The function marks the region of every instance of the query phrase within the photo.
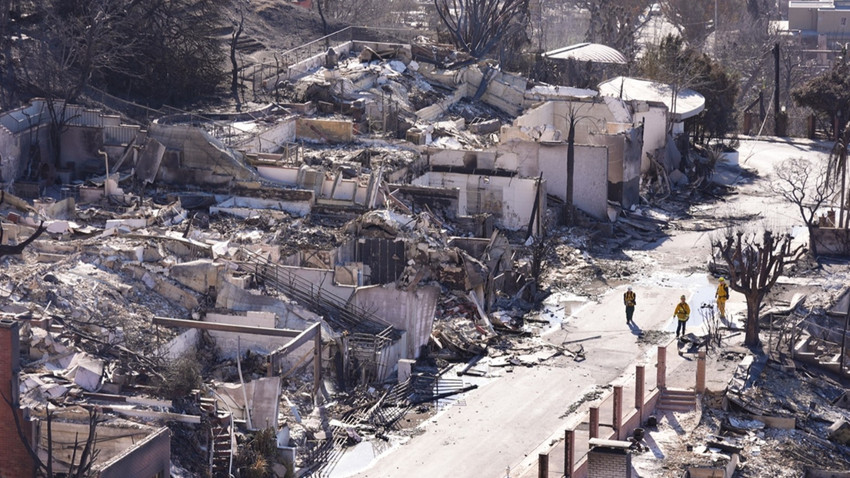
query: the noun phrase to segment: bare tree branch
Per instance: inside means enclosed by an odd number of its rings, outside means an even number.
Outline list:
[[[806,251],[802,245],[792,249],[790,235],[786,234],[777,239],[771,231],[764,229],[761,242],[757,242],[754,236],[744,239],[744,231],[737,231],[734,235],[730,232],[725,239],[712,239],[712,253],[719,253],[729,267],[729,287],[745,296],[747,309],[745,344],[751,346],[757,345],[759,341],[759,309],[762,301],[784,271],[785,267],[797,261]]]
[[[521,33],[527,24],[529,0],[434,0],[438,15],[451,36],[455,45],[476,58],[480,58],[488,54],[500,43]]]
[[[816,216],[819,208],[833,197],[837,185],[827,180],[827,169],[822,165],[817,165],[804,158],[788,158],[774,168],[775,179],[770,182],[769,189],[797,207],[803,220],[807,227],[814,227],[817,222]]]

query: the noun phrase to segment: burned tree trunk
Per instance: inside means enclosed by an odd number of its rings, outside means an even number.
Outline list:
[[[241,104],[239,96],[239,82],[238,75],[239,71],[236,54],[238,42],[240,37],[243,32],[244,18],[244,12],[240,10],[240,22],[234,31],[231,36],[230,52],[231,70],[231,93],[236,103],[236,107],[237,111],[241,111]]]
[[[763,294],[747,293],[745,296],[747,307],[745,329],[745,345],[757,345],[760,330],[759,323],[759,311],[761,302],[763,298]]]
[[[777,239],[770,230],[764,230],[761,244],[754,237],[743,240],[744,232],[738,231],[734,236],[730,232],[724,240],[712,240],[712,252],[719,252],[728,266],[729,272],[728,284],[734,290],[745,295],[747,306],[747,315],[745,335],[745,345],[754,346],[759,343],[759,330],[758,315],[761,302],[783,272],[786,266],[797,261],[805,251],[804,246],[791,249],[791,236],[786,234]]]

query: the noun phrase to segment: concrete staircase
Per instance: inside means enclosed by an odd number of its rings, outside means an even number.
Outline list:
[[[679,389],[672,389],[668,388],[663,390],[655,409],[659,412],[673,411],[680,412],[687,412],[696,409],[696,395],[693,390]]]

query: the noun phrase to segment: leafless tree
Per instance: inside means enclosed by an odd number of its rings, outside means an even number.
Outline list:
[[[410,0],[389,2],[385,0],[318,0],[314,3],[323,23],[324,33],[329,35],[328,24],[332,23],[358,25],[379,26],[391,19],[400,17],[403,12],[416,9],[417,5]]]
[[[817,210],[834,196],[836,184],[827,181],[827,170],[823,164],[816,164],[806,158],[789,158],[774,167],[775,178],[769,184],[769,189],[774,193],[797,207],[806,226],[810,228],[817,224]]]
[[[703,322],[706,333],[706,350],[708,351],[718,349],[722,346],[722,334],[721,329],[723,324],[718,314],[716,314],[714,304],[710,303],[704,303],[699,307],[699,312]]]
[[[687,47],[681,37],[673,35],[667,35],[657,44],[649,45],[639,64],[643,76],[658,81],[669,84],[671,88],[671,108],[668,114],[675,112],[679,93],[688,88],[698,89],[704,84],[705,78],[700,55],[696,54],[694,49]],[[668,122],[668,132],[672,131],[672,122]]]
[[[0,395],[11,411],[18,436],[34,463],[36,470],[36,476],[46,478],[89,478],[94,476],[92,468],[100,451],[95,448],[97,427],[101,420],[98,411],[93,408],[87,408],[88,416],[88,429],[84,441],[80,442],[79,437],[75,437],[69,470],[60,474],[53,469],[53,461],[54,457],[52,425],[53,421],[53,411],[47,408],[46,413],[46,447],[45,452],[47,459],[43,462],[38,453],[38,449],[33,447],[25,431],[16,401],[6,396],[5,392],[0,391]],[[79,450],[80,456],[76,457]]]
[[[762,301],[784,271],[786,266],[794,263],[806,252],[802,245],[792,248],[792,238],[788,233],[777,238],[770,230],[764,230],[760,243],[754,235],[744,238],[745,233],[739,230],[733,234],[731,230],[725,238],[711,239],[712,253],[721,256],[728,266],[729,272],[728,284],[734,291],[744,294],[747,305],[747,315],[745,331],[745,345],[754,346],[759,343],[759,309]]]
[[[639,49],[637,42],[640,30],[649,22],[650,16],[645,14],[654,0],[574,0],[577,6],[586,10],[590,13],[590,22],[586,37],[587,41],[607,45],[619,51],[630,61],[634,60],[635,56]]]
[[[547,214],[544,215],[542,234],[533,238],[530,246],[531,258],[530,269],[530,276],[527,283],[530,287],[530,293],[533,300],[540,289],[541,283],[546,273],[552,266],[551,261],[551,257],[555,251],[557,244],[557,237],[554,233],[554,226],[556,221]]]
[[[26,32],[32,37],[24,42],[19,74],[30,94],[44,98],[50,118],[49,139],[49,156],[53,165],[57,167],[61,151],[60,137],[70,119],[67,115],[67,105],[75,101],[91,82],[92,78],[120,68],[119,60],[131,54],[134,41],[121,26],[125,13],[123,0],[96,0],[88,2],[76,1],[63,2],[54,0],[43,4],[37,13],[44,16],[43,24],[49,27]]]
[[[434,0],[435,7],[442,22],[447,29],[455,45],[459,48],[478,58],[484,57],[503,42],[508,42],[523,33],[528,23],[529,5],[529,0]]]
[[[236,54],[239,38],[243,32],[244,22],[244,10],[240,4],[239,11],[240,18],[238,24],[234,24],[234,30],[231,35],[230,50],[231,74],[231,93],[236,103],[236,107],[237,111],[241,111],[241,104],[239,95],[238,66]]]
[[[746,0],[718,0],[714,2],[695,2],[687,0],[663,0],[659,5],[664,16],[676,29],[679,35],[691,46],[700,49],[712,32],[718,35],[722,29],[725,33],[729,31],[735,31],[737,27],[747,15]]]

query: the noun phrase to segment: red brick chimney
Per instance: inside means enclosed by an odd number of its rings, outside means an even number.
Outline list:
[[[29,422],[24,422],[22,412],[18,406],[19,383],[18,374],[20,366],[19,325],[18,321],[7,319],[0,319],[0,391],[2,395],[0,399],[0,478],[25,478],[34,476],[34,464],[16,428],[14,414],[17,414],[27,440],[31,440],[32,429]],[[9,407],[5,400],[11,400],[13,407]]]

